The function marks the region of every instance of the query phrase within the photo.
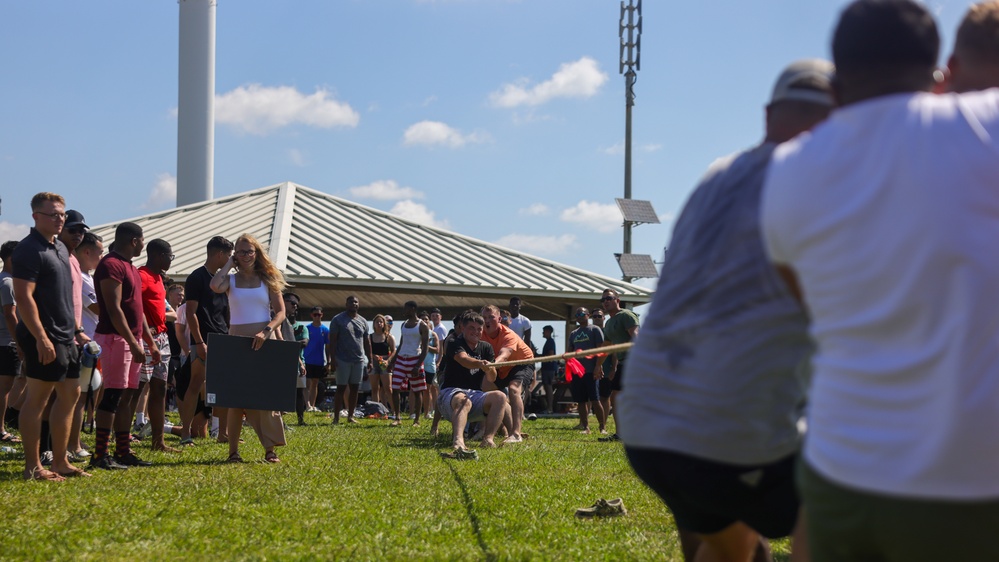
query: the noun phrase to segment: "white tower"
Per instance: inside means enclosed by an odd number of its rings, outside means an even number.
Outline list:
[[[177,206],[211,200],[213,195],[214,130],[215,62],[215,38],[216,0],[179,0],[179,82],[178,107],[177,196]]]

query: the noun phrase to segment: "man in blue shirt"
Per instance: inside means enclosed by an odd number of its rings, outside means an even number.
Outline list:
[[[304,358],[307,378],[306,407],[307,411],[319,411],[316,405],[319,379],[323,378],[328,373],[329,369],[325,362],[326,356],[326,347],[329,342],[329,327],[322,325],[323,309],[319,306],[313,306],[311,314],[312,323],[307,326],[308,336],[307,342],[304,352]]]

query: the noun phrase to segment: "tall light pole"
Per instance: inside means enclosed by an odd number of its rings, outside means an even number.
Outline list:
[[[637,77],[636,70],[640,70],[640,54],[642,23],[641,8],[641,0],[628,0],[628,5],[622,0],[620,7],[619,36],[620,41],[619,62],[619,72],[625,76],[625,95],[626,115],[624,156],[625,160],[624,173],[624,200],[631,199],[632,188],[631,184],[632,136],[632,109],[635,97],[634,88]],[[631,254],[632,244],[632,223],[625,218],[623,229],[623,255]],[[623,280],[630,282],[633,278],[625,273]]]

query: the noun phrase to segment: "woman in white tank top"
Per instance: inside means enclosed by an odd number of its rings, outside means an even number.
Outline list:
[[[280,338],[280,330],[276,330],[286,318],[282,293],[286,285],[283,276],[270,260],[263,248],[255,238],[248,234],[243,234],[236,241],[234,254],[212,279],[211,287],[214,292],[228,294],[230,311],[230,335],[253,337],[252,349],[259,350],[267,339]],[[254,429],[265,450],[265,460],[275,463],[280,461],[274,449],[285,444],[284,426],[280,412],[229,408],[226,419],[229,444],[229,462],[242,462],[238,449],[244,414],[246,419]],[[235,273],[228,273],[235,267]]]

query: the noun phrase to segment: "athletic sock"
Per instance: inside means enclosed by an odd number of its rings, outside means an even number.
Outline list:
[[[218,417],[213,416],[212,419],[211,426],[210,430],[213,432],[218,432],[219,428],[219,425],[220,421]]]
[[[96,427],[96,438],[94,454],[95,459],[99,459],[107,456],[111,430],[107,428]]]
[[[142,411],[136,414],[135,426],[140,427],[147,421],[145,414]]]
[[[122,457],[128,455],[130,452],[130,431],[115,431],[115,437],[116,443],[115,456]]]

